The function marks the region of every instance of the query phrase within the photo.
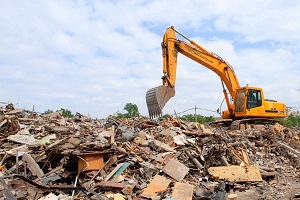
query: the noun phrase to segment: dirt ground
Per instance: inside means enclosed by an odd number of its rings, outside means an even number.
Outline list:
[[[298,170],[298,173],[292,173],[288,172],[280,174],[280,175],[273,180],[271,180],[268,182],[265,181],[256,185],[257,186],[250,186],[248,190],[240,192],[239,191],[235,192],[232,192],[238,195],[238,199],[243,200],[264,200],[262,199],[271,200],[285,200],[300,199],[300,175]]]

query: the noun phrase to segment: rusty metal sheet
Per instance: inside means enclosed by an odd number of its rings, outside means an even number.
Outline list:
[[[103,156],[105,155],[99,154],[85,154],[87,155],[82,155],[78,156],[78,172],[87,171],[95,170],[99,170],[104,164]]]

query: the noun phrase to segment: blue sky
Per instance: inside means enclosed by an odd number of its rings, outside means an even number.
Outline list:
[[[232,65],[242,86],[247,84],[263,88],[266,98],[285,102],[288,107],[300,107],[299,61],[300,57],[300,26],[298,21],[300,17],[300,2],[296,1],[253,1],[214,0],[210,1],[195,0],[176,1],[176,3],[165,0],[80,1],[11,1],[0,1],[0,67],[1,71],[0,86],[0,102],[11,102],[22,108],[30,110],[34,107],[36,111],[43,112],[48,109],[55,110],[63,108],[85,115],[89,114],[94,118],[104,118],[118,111],[122,112],[124,105],[129,102],[137,104],[142,115],[147,115],[145,96],[147,90],[161,84],[162,69],[161,44],[164,31],[172,25],[180,32],[208,50],[217,54]],[[212,71],[179,54],[176,88],[176,96],[170,100],[163,113],[181,112],[195,106],[210,110],[217,110],[223,99],[222,87],[219,79]],[[199,109],[199,115],[215,115],[214,113]]]

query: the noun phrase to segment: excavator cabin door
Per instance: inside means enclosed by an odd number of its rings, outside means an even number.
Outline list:
[[[247,96],[246,91],[246,89],[244,88],[240,89],[238,89],[236,94],[235,103],[235,112],[245,112],[245,108],[246,104],[245,106],[246,94]]]

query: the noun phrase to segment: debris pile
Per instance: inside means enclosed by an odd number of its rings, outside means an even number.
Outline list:
[[[193,122],[186,122],[172,117],[154,121],[150,120],[146,117],[139,117],[127,119],[119,119],[112,117],[105,119],[93,119],[78,113],[72,118],[63,118],[61,112],[41,115],[34,112],[14,108],[13,104],[9,104],[1,110],[0,121],[0,199],[130,199],[238,199],[274,199],[299,198],[300,194],[299,170],[300,162],[300,131],[282,126],[278,123],[274,125],[244,125],[240,130],[232,131],[225,127],[214,125],[205,125]]]

